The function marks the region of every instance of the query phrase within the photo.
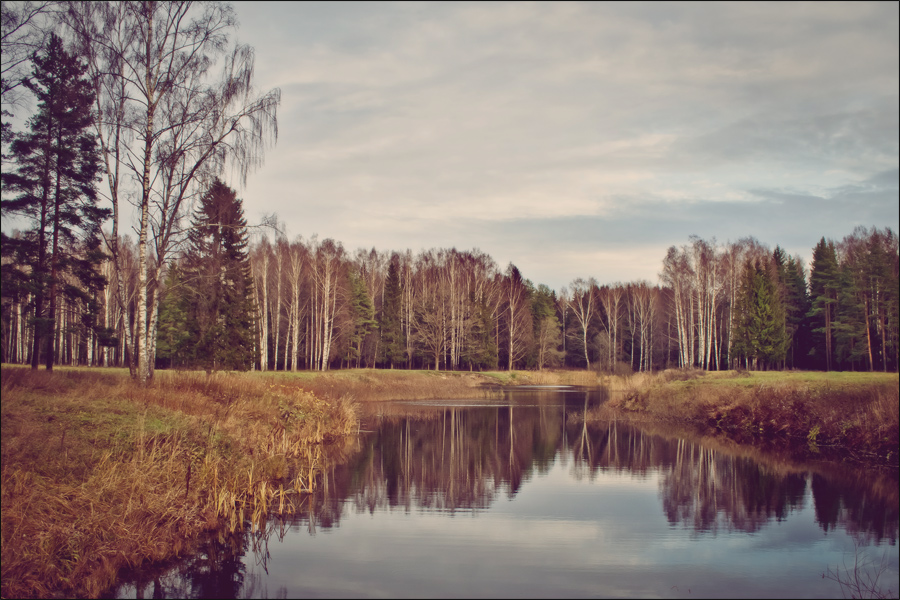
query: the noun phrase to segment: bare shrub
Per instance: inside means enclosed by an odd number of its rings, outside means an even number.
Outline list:
[[[890,564],[886,552],[877,563],[856,543],[853,563],[849,566],[845,560],[842,565],[836,565],[833,569],[829,566],[822,577],[834,581],[839,585],[843,597],[856,599],[871,598],[875,599],[896,598],[897,594],[881,583],[881,579]]]

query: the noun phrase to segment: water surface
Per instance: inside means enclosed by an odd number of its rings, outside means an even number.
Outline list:
[[[571,389],[519,389],[495,400],[473,399],[378,405],[349,453],[329,464],[319,492],[306,498],[301,510],[288,517],[270,519],[262,530],[220,535],[206,542],[203,552],[163,573],[147,572],[116,590],[119,597],[659,597],[842,597],[841,587],[821,574],[859,558],[887,565],[879,580],[881,589],[898,591],[898,494],[896,477],[822,464],[803,465],[724,450],[699,441],[613,422],[584,424],[585,411],[604,400],[602,393]]]

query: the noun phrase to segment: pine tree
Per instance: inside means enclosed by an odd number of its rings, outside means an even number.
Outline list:
[[[491,310],[484,299],[477,301],[473,298],[473,316],[472,329],[470,335],[470,341],[465,350],[463,360],[480,370],[498,368],[499,354],[494,334],[494,321]]]
[[[879,369],[886,370],[892,354],[890,340],[896,336],[890,334],[888,326],[892,321],[888,317],[891,305],[895,304],[898,291],[896,270],[897,258],[897,237],[890,229],[880,230],[876,228],[869,229],[860,226],[850,235],[845,237],[840,245],[841,270],[845,270],[852,290],[852,294],[843,288],[838,308],[845,323],[841,323],[839,334],[842,342],[837,351],[843,356],[848,349],[847,341],[852,348],[851,352],[855,355],[855,338],[857,335],[865,346],[864,358],[870,370]]]
[[[12,258],[11,266],[4,268],[3,285],[4,295],[26,292],[33,299],[32,324],[34,330],[31,366],[36,370],[43,349],[47,368],[52,369],[55,359],[56,310],[59,293],[88,306],[94,290],[105,284],[98,272],[98,265],[103,255],[100,249],[100,225],[109,215],[109,211],[98,207],[96,186],[101,170],[100,154],[92,128],[92,109],[94,96],[90,82],[85,78],[86,68],[74,55],[66,52],[59,36],[51,35],[44,53],[35,57],[32,77],[24,84],[38,99],[38,112],[28,121],[29,131],[16,139],[11,146],[11,156],[16,164],[16,172],[4,175],[4,191],[17,193],[13,198],[2,202],[3,214],[12,213],[26,217],[34,225],[25,235],[15,239],[2,235],[3,255]],[[80,285],[60,285],[66,273],[74,276]],[[85,320],[89,326],[95,326],[88,313]]]
[[[248,235],[241,201],[233,190],[217,178],[201,199],[189,233],[189,248],[184,261],[184,292],[188,298],[189,313],[188,318],[192,339],[192,362],[196,365],[211,370],[219,369],[244,370],[250,369],[257,359],[257,319],[248,249]]]
[[[839,266],[836,275],[836,298],[834,320],[832,325],[834,336],[834,356],[835,366],[843,370],[855,370],[867,362],[868,349],[865,322],[866,310],[859,284],[853,277],[851,265],[845,263]]]
[[[812,340],[810,353],[817,367],[832,371],[834,358],[834,327],[839,286],[838,279],[838,264],[834,244],[823,237],[814,249],[810,277],[810,309],[807,314],[810,325]]]

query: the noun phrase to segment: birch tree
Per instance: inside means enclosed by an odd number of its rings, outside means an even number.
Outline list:
[[[589,332],[596,309],[595,294],[594,289],[597,284],[596,280],[592,277],[588,279],[577,278],[569,286],[570,297],[569,306],[580,327],[580,337],[587,369],[591,369],[588,340],[590,336]]]
[[[614,372],[618,356],[619,342],[618,338],[620,326],[619,326],[622,307],[623,288],[621,284],[617,283],[610,286],[604,286],[600,291],[598,299],[606,317],[603,322],[610,340],[608,351],[608,368],[610,372]]]
[[[276,111],[281,98],[279,89],[258,95],[252,84],[254,57],[251,47],[229,44],[229,36],[236,24],[232,7],[219,3],[167,2],[144,1],[140,2],[72,2],[66,18],[82,54],[89,59],[98,93],[98,116],[96,124],[106,165],[109,194],[114,219],[112,239],[116,239],[122,198],[129,194],[136,198],[139,263],[137,314],[137,378],[144,383],[151,377],[155,341],[158,298],[150,293],[176,245],[182,241],[181,221],[192,201],[215,175],[221,174],[229,163],[245,181],[249,172],[261,163],[266,146],[277,137]],[[222,70],[218,77],[211,72],[220,58]],[[118,251],[111,247],[115,259]]]
[[[528,291],[525,281],[517,267],[510,263],[507,268],[503,281],[503,296],[507,338],[507,370],[512,370],[518,361],[527,355],[533,334],[533,326],[529,303]]]

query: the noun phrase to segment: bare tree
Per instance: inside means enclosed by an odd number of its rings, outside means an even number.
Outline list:
[[[311,241],[309,249],[312,273],[311,314],[311,351],[312,368],[323,371],[328,369],[335,335],[335,328],[337,315],[345,300],[344,248],[341,244],[331,239],[327,239],[320,243],[315,238]]]
[[[298,367],[298,360],[300,341],[301,321],[305,307],[301,305],[301,287],[303,283],[304,267],[308,260],[308,251],[299,239],[290,246],[289,263],[289,276],[290,298],[288,325],[290,336],[291,361],[290,371],[296,371]]]
[[[271,245],[267,237],[263,237],[260,241],[251,251],[251,268],[254,281],[255,300],[258,311],[260,361],[259,365],[262,372],[269,369],[268,358],[268,334],[269,326],[268,287],[269,268],[272,251]]]
[[[503,282],[503,294],[504,308],[508,338],[508,370],[512,370],[517,362],[527,355],[533,335],[533,325],[530,310],[527,288],[518,268],[510,263],[507,268]]]
[[[597,285],[596,280],[592,277],[587,280],[580,278],[575,279],[569,286],[571,295],[569,305],[581,329],[581,339],[587,370],[591,368],[588,343],[589,331],[596,307],[594,290]]]
[[[49,19],[58,9],[59,2],[5,2],[0,3],[0,99],[5,116],[13,116],[7,111],[24,106],[24,100],[20,88],[29,76],[31,57],[39,50],[44,47],[51,30],[49,26]]]
[[[276,111],[280,100],[280,89],[257,95],[252,85],[254,51],[246,46],[229,46],[229,34],[235,27],[234,12],[228,4],[144,1],[107,3],[71,2],[66,19],[82,52],[90,62],[99,93],[97,127],[105,157],[116,238],[121,197],[130,193],[137,199],[139,264],[137,316],[138,378],[143,383],[151,377],[155,345],[158,298],[149,293],[169,259],[170,252],[182,241],[181,221],[195,196],[229,164],[245,179],[251,169],[259,165],[269,142],[277,137]],[[222,75],[213,79],[211,70],[220,57],[224,57]],[[137,182],[136,190],[126,187],[123,172]],[[150,250],[155,250],[151,269]]]
[[[598,298],[605,313],[604,327],[606,328],[609,339],[608,350],[608,369],[613,373],[618,357],[618,343],[619,325],[622,308],[623,287],[619,282],[610,286],[604,286],[600,291]]]
[[[663,262],[663,270],[659,277],[665,286],[672,288],[675,313],[675,323],[679,352],[679,367],[693,366],[695,357],[694,348],[693,323],[693,297],[691,283],[693,271],[686,251],[683,247],[680,252],[673,246],[668,249],[667,254]]]

